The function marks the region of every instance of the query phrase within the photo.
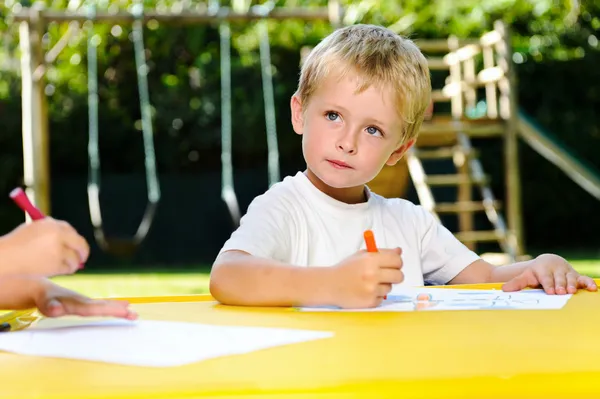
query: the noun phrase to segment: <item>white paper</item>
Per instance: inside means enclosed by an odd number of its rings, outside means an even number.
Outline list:
[[[498,290],[478,290],[431,288],[397,288],[378,307],[363,309],[343,309],[335,307],[307,307],[299,308],[303,311],[349,311],[353,312],[360,311],[366,312],[373,311],[394,311],[398,312],[419,311],[445,311],[468,310],[498,310],[502,309],[515,310],[538,310],[561,309],[573,295],[548,295],[541,289],[512,292],[505,292]]]
[[[217,357],[247,353],[273,347],[332,337],[332,332],[253,327],[222,326],[193,323],[141,320],[132,321],[114,319],[83,323],[72,322],[52,328],[41,326],[26,330],[0,334],[0,350],[27,355],[76,359],[138,366],[161,367],[179,366]]]

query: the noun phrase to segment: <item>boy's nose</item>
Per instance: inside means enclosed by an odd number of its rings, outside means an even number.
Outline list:
[[[337,144],[338,149],[348,154],[352,154],[356,153],[357,147],[355,135],[354,135],[350,133],[343,135],[339,140]]]

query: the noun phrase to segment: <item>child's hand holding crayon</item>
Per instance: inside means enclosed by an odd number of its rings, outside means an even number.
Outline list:
[[[46,217],[39,209],[34,206],[21,188],[17,188],[10,192],[10,198],[25,212],[29,215],[34,222],[29,224],[22,224],[10,233],[0,238],[0,275],[21,274],[43,276],[49,276],[70,274],[82,268],[89,255],[89,246],[85,239],[70,225],[65,222]]]
[[[85,239],[77,233],[75,229],[65,222],[46,218],[29,224],[23,224],[8,234],[0,238],[0,251],[2,255],[0,259],[0,275],[23,274],[43,276],[48,276],[70,274],[78,270],[87,259],[89,254],[89,247]]]
[[[359,308],[376,307],[383,301],[392,288],[392,284],[400,283],[405,279],[401,270],[402,266],[401,248],[377,250],[371,231],[366,231],[365,240],[367,244],[367,251],[361,251],[343,261],[332,268],[332,296],[334,300],[334,305],[344,308]]]

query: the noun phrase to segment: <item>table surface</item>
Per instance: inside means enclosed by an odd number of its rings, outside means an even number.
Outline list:
[[[405,398],[503,398],[522,397],[533,398],[600,397],[600,326],[597,315],[600,308],[600,294],[579,291],[562,310],[516,311],[509,310],[432,312],[370,312],[306,313],[287,309],[230,307],[218,304],[209,296],[129,298],[143,319],[197,322],[224,325],[237,325],[309,329],[335,332],[335,337],[263,350],[247,354],[223,357],[174,368],[142,368],[64,359],[55,359],[0,353],[1,398],[71,399],[100,398],[129,399],[223,397],[255,398],[268,396],[280,398],[326,397]],[[496,285],[454,286],[458,288],[500,288]]]

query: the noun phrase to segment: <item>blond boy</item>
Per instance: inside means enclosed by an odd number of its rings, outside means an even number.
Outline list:
[[[213,265],[210,288],[213,296],[224,304],[263,306],[332,305],[348,308],[372,307],[378,305],[394,286],[418,286],[429,280],[439,284],[506,282],[503,288],[510,291],[541,285],[548,294],[574,293],[579,288],[598,289],[591,278],[579,275],[561,256],[544,254],[531,261],[495,268],[461,243],[426,210],[403,199],[386,199],[369,191],[366,184],[378,174],[384,165],[395,165],[415,142],[427,107],[430,103],[431,83],[426,59],[412,42],[382,27],[366,25],[354,25],[335,31],[314,48],[302,67],[298,90],[291,98],[292,124],[295,132],[302,136],[303,153],[307,166],[305,171],[284,179],[252,202],[239,227],[225,244]],[[381,250],[377,253],[369,253],[364,250],[363,231],[371,229]]]

